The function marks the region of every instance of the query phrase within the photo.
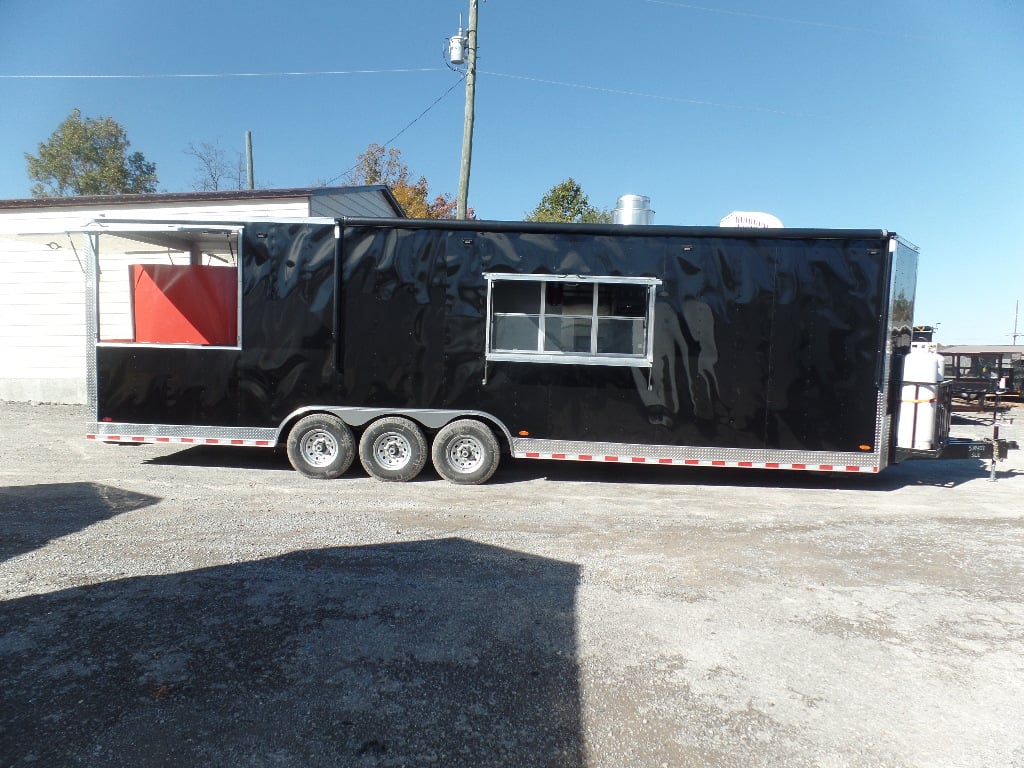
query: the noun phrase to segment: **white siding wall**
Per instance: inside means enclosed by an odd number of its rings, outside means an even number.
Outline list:
[[[65,231],[78,228],[94,218],[245,220],[302,217],[309,215],[309,198],[284,198],[259,200],[115,207],[46,208],[0,211],[0,400],[85,403],[87,394],[85,356],[84,252],[75,255]],[[17,234],[40,234],[53,233],[52,241],[62,247],[54,250],[46,246],[47,237],[33,237],[31,242],[16,239]],[[114,283],[127,284],[127,265],[112,267],[123,279]],[[118,328],[104,328],[105,335],[119,335]],[[101,277],[101,290],[106,290],[106,280]]]
[[[85,402],[85,337],[84,272],[71,249],[52,250],[46,247],[0,239],[0,383],[0,400],[38,400],[62,402]]]

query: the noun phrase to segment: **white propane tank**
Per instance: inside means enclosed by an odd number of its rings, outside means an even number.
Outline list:
[[[897,447],[924,450],[936,450],[936,419],[938,404],[938,383],[943,380],[943,357],[934,350],[934,345],[914,344],[905,359],[897,438]]]

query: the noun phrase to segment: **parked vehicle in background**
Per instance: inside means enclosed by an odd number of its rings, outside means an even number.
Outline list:
[[[953,345],[940,347],[939,351],[946,360],[944,370],[946,378],[953,380],[955,389],[959,395],[972,398],[998,394],[1003,398],[1020,399],[1024,388],[1024,345]]]

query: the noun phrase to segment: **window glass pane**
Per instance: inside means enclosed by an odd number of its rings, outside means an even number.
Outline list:
[[[598,323],[597,352],[605,354],[644,355],[644,318],[617,319],[602,318]]]
[[[647,354],[647,330],[650,290],[648,284],[638,283],[590,280],[575,282],[560,280],[504,280],[497,278],[491,282],[492,313],[491,318],[491,351],[504,354],[549,355],[548,362],[571,362],[576,358],[598,355],[609,358],[629,358],[630,362],[607,360],[607,364],[640,364]],[[539,338],[542,326],[543,337]]]
[[[591,353],[591,329],[592,325],[590,317],[568,317],[553,315],[545,315],[545,342],[544,351],[551,352],[572,352]]]
[[[537,315],[527,316],[513,315],[511,316],[495,316],[492,333],[492,346],[493,350],[514,351],[538,351],[539,318]]]
[[[624,284],[605,284],[598,287],[598,314],[622,317],[632,317],[641,318],[646,315],[647,309],[648,289],[646,285]]]
[[[498,313],[520,313],[536,315],[540,313],[540,284],[535,282],[507,280],[509,281],[493,281],[492,288],[493,312]]]
[[[548,282],[546,286],[546,297],[545,314],[553,314],[585,316],[590,317],[593,311],[593,294],[594,286],[590,284],[555,282]]]

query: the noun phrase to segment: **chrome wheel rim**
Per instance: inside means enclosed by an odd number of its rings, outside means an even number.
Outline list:
[[[374,441],[372,447],[372,453],[375,461],[382,468],[390,470],[401,470],[411,462],[413,454],[412,444],[406,437],[396,432],[387,432],[377,437]]]
[[[486,452],[482,443],[475,438],[468,436],[463,436],[454,440],[448,445],[446,453],[449,465],[456,470],[462,473],[470,473],[476,471],[484,464]]]
[[[339,454],[339,445],[335,436],[325,429],[316,429],[309,432],[302,437],[300,444],[300,450],[303,460],[313,467],[325,467],[335,461]]]

